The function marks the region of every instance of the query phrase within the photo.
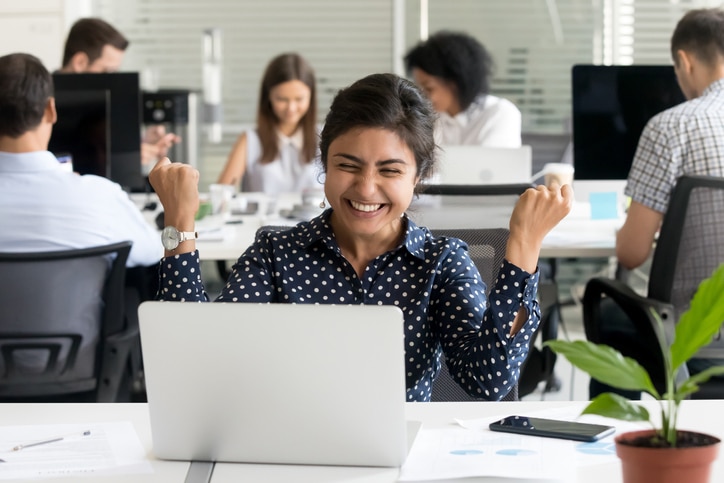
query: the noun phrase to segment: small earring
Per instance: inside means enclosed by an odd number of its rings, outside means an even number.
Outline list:
[[[325,199],[323,199],[319,204],[319,208],[323,209],[327,207],[326,206]]]

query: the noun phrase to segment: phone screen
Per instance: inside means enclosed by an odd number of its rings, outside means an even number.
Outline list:
[[[520,434],[567,439],[589,442],[596,441],[614,432],[616,428],[609,426],[577,422],[556,420],[539,418],[533,418],[522,416],[509,416],[499,421],[491,423],[489,427],[492,431],[508,432]]]

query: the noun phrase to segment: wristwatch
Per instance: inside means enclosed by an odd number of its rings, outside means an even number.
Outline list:
[[[198,232],[185,232],[179,231],[175,226],[166,226],[162,231],[161,235],[162,243],[165,249],[171,251],[176,249],[179,245],[181,243],[185,241],[198,238]]]

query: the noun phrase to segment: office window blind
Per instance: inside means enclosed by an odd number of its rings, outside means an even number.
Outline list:
[[[404,42],[408,48],[420,39],[421,0],[264,0],[125,0],[92,0],[92,12],[116,25],[131,41],[123,69],[157,74],[159,87],[202,88],[202,30],[214,27],[223,29],[223,77],[224,135],[221,144],[203,144],[202,183],[215,179],[240,129],[254,124],[259,81],[267,61],[283,51],[297,51],[307,57],[317,71],[319,113],[322,120],[335,92],[366,74],[394,70],[393,45],[395,33],[394,6],[404,5]],[[575,63],[668,63],[670,34],[679,18],[689,9],[719,5],[718,0],[510,0],[503,2],[472,0],[427,0],[430,33],[443,29],[467,31],[478,38],[492,53],[497,67],[492,83],[492,93],[512,100],[522,111],[524,133],[560,134],[570,131],[570,70]]]
[[[301,53],[314,67],[318,83],[318,112],[322,122],[336,90],[370,73],[392,71],[392,0],[263,0],[127,0],[120,2],[113,0],[93,0],[92,11],[118,28],[132,42],[124,60],[123,69],[157,74],[159,87],[202,89],[202,31],[215,26],[222,30],[223,44],[223,77],[222,100],[224,108],[224,135],[221,144],[203,143],[202,183],[212,182],[218,174],[234,141],[243,127],[254,126],[260,79],[267,62],[279,53],[293,51]]]
[[[690,9],[722,6],[720,0],[607,0],[610,8],[611,20],[610,28],[606,30],[604,42],[610,50],[610,56],[607,63],[627,65],[628,64],[671,64],[670,39],[677,22]]]

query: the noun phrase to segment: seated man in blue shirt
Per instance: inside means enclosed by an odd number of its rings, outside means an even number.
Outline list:
[[[405,317],[407,401],[428,401],[440,364],[437,356],[444,351],[451,376],[473,397],[498,401],[515,385],[531,339],[540,322],[540,311],[535,299],[538,279],[537,264],[542,238],[569,212],[573,200],[570,186],[530,189],[522,195],[510,219],[510,234],[505,257],[489,300],[483,280],[460,239],[433,236],[428,229],[417,226],[405,213],[421,183],[434,172],[436,149],[433,134],[435,115],[432,106],[413,83],[391,74],[374,74],[337,93],[326,119],[320,145],[325,193],[330,208],[317,217],[288,230],[260,232],[255,241],[238,260],[218,301],[247,302],[397,305]],[[149,178],[166,210],[165,257],[161,264],[161,299],[181,301],[207,301],[201,280],[193,233],[195,213],[199,203],[197,170],[164,158],[151,171]],[[285,357],[271,352],[269,357]]]
[[[129,267],[156,265],[162,253],[158,246],[158,236],[120,186],[105,178],[94,176],[80,176],[66,171],[47,148],[56,114],[51,76],[39,60],[31,55],[18,53],[0,57],[0,178],[0,218],[3,228],[0,232],[0,252],[30,252],[85,248],[128,240],[134,242],[127,263]]]

